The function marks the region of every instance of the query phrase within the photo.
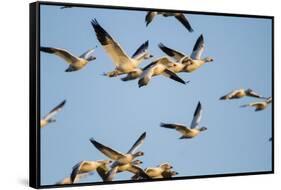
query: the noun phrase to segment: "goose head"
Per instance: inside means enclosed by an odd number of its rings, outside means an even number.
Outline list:
[[[148,52],[149,51],[146,51],[143,56],[143,57],[145,60],[149,59],[153,57],[153,55]]]
[[[112,160],[98,160],[97,162],[101,164],[105,164],[105,165],[113,163],[112,162]]]
[[[134,158],[141,156],[145,155],[144,154],[144,152],[140,151],[139,151],[132,155]]]
[[[87,59],[89,62],[95,60],[96,58],[96,57],[92,55],[87,58]]]
[[[213,62],[215,60],[211,57],[207,57],[205,58],[204,59],[205,63],[209,62]]]
[[[143,162],[140,160],[135,160],[131,162],[133,163],[131,164],[136,165],[141,165]]]
[[[198,130],[201,132],[207,130],[207,127],[202,127]]]
[[[173,168],[173,166],[172,166],[168,163],[164,163],[159,166],[159,167],[165,170],[168,170]]]
[[[272,97],[270,97],[266,99],[266,101],[268,104],[272,102]]]

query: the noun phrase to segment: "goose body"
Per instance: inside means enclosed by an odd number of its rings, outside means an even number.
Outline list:
[[[271,97],[269,98],[264,101],[255,102],[243,105],[240,107],[254,107],[255,109],[255,111],[259,111],[263,110],[272,102],[272,98]]]
[[[181,135],[180,139],[184,139],[189,138],[187,139],[193,138],[197,136],[203,131],[207,130],[207,128],[205,127],[198,127],[201,120],[202,114],[202,107],[200,102],[199,102],[194,113],[193,119],[191,123],[190,127],[186,127],[185,125],[179,124],[173,124],[161,123],[160,126],[165,128],[174,129],[180,133],[181,133],[182,137]]]
[[[193,28],[192,28],[190,23],[183,13],[179,13],[165,12],[149,11],[146,15],[145,19],[146,25],[147,27],[150,24],[155,17],[155,16],[160,15],[164,16],[165,17],[170,17],[172,16],[176,18],[189,32],[193,32]]]
[[[110,57],[113,62],[115,66],[115,70],[107,73],[105,75],[110,77],[114,77],[119,75],[126,74],[133,72],[138,72],[139,70],[139,65],[143,60],[151,58],[152,56],[148,51],[148,41],[147,41],[140,46],[132,56],[132,57],[128,56],[126,52],[121,48],[120,44],[113,39],[109,34],[97,21],[98,20],[92,20],[91,24],[94,29],[95,32],[98,40],[100,42],[108,56]]]
[[[148,65],[144,68],[141,76],[138,82],[140,88],[141,87],[147,85],[154,76],[163,75],[168,77],[173,80],[174,80],[183,84],[185,84],[187,83],[183,80],[172,71],[168,69],[168,65],[172,63],[167,57],[161,57]]]
[[[57,113],[61,111],[64,106],[66,102],[66,100],[63,101],[58,105],[54,108],[48,113],[40,120],[40,127],[42,128],[49,124],[50,123],[52,123],[56,121],[55,118],[55,117],[57,114]]]
[[[92,54],[94,51],[94,49],[91,49],[87,51],[80,56],[78,57],[72,54],[68,51],[64,49],[57,48],[51,47],[42,47],[41,46],[40,51],[46,52],[44,53],[54,54],[65,60],[65,62],[69,64],[69,67],[64,71],[68,72],[77,71],[83,68],[91,61],[97,59]]]
[[[159,48],[165,53],[172,58],[173,58],[176,63],[176,64],[168,66],[170,70],[176,73],[181,72],[187,72],[189,73],[195,71],[206,63],[214,61],[213,60],[213,58],[209,57],[201,58],[201,56],[205,48],[204,39],[202,33],[198,38],[193,48],[192,54],[190,56],[173,49],[170,48],[161,43],[159,44]]]
[[[149,167],[144,170],[144,171],[149,177],[150,178],[155,179],[159,178],[163,178],[163,173],[167,172],[165,171],[171,171],[169,170],[173,168],[169,163],[166,163],[159,165],[156,167]],[[133,176],[132,179],[139,179],[143,176],[141,176],[137,174]]]
[[[71,181],[74,183],[78,174],[80,174],[92,172],[96,171],[99,167],[103,168],[107,168],[108,164],[112,163],[111,162],[110,160],[101,160],[97,161],[82,161],[76,164],[73,168],[71,175]]]
[[[251,97],[260,98],[264,98],[258,94],[251,89],[236,89],[238,90],[234,90],[227,94],[221,97],[220,100],[238,99],[239,99],[246,96]]]

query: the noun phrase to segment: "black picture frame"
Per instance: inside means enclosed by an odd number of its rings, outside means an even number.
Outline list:
[[[81,186],[114,184],[131,183],[174,180],[181,180],[203,178],[223,177],[227,177],[251,175],[270,174],[274,174],[274,109],[275,105],[274,88],[274,16],[239,14],[228,13],[206,12],[182,10],[160,9],[151,8],[131,7],[119,6],[99,5],[72,3],[39,1],[30,4],[29,12],[30,18],[29,28],[30,50],[30,63],[29,67],[30,71],[29,80],[29,109],[29,119],[30,123],[29,128],[29,186],[35,188],[46,188],[69,187]],[[261,18],[270,19],[272,23],[272,89],[272,153],[272,171],[263,171],[239,173],[220,174],[204,175],[196,176],[176,177],[169,179],[154,179],[152,180],[144,179],[137,181],[128,180],[105,182],[100,182],[84,183],[65,185],[41,185],[40,180],[40,126],[40,102],[40,49],[39,51],[40,43],[40,5],[72,6],[79,7],[102,8],[110,9],[127,10],[156,11],[182,12],[183,13],[206,15],[229,16],[234,17]]]

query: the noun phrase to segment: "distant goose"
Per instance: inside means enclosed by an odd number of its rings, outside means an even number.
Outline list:
[[[173,49],[166,47],[164,44],[160,43],[159,46],[160,49],[169,56],[173,58],[177,63],[181,63],[174,66],[174,69],[173,67],[169,67],[169,69],[175,72],[192,72],[196,70],[206,63],[208,62],[212,62],[214,61],[213,58],[209,57],[201,58],[201,56],[205,48],[204,39],[202,33],[197,40],[193,48],[193,50],[191,56],[187,55]]]
[[[70,178],[71,177],[67,177],[65,178],[60,181],[55,184],[57,185],[62,185],[73,184]],[[88,173],[78,174],[75,179],[76,184],[79,180],[80,180],[89,176],[93,174],[94,173],[89,172],[91,173]]]
[[[113,77],[124,74],[141,72],[139,66],[138,68],[139,65],[143,60],[151,58],[153,56],[147,51],[149,43],[148,41],[147,41],[138,48],[136,52],[131,56],[133,57],[128,56],[124,50],[121,47],[101,26],[97,21],[98,20],[94,20],[93,19],[91,23],[95,31],[97,38],[101,44],[104,48],[109,57],[111,58],[116,67],[114,71],[105,74],[106,76]]]
[[[77,71],[83,68],[91,61],[97,59],[91,54],[93,53],[95,49],[91,49],[87,51],[78,57],[72,54],[68,51],[64,49],[55,48],[51,47],[41,47],[40,50],[46,53],[54,54],[65,60],[69,65],[69,67],[64,71],[67,72]]]
[[[136,152],[136,151],[144,142],[145,136],[146,138],[146,133],[144,132],[137,140],[134,144],[126,154],[119,152],[100,143],[96,141],[92,138],[90,140],[93,145],[106,156],[115,161],[112,165],[111,168],[112,168],[109,172],[107,181],[111,181],[114,176],[114,175],[118,170],[118,168],[123,166],[124,168],[132,171],[133,169],[135,173],[137,171],[142,174],[143,174],[142,170],[138,167],[131,164],[136,157],[142,156],[145,154],[144,153],[140,151]]]
[[[201,120],[202,114],[202,107],[200,102],[199,102],[194,113],[193,119],[191,123],[190,128],[186,127],[185,125],[179,124],[171,124],[161,123],[160,126],[165,128],[174,129],[181,133],[183,135],[179,138],[182,139],[189,138],[193,138],[200,134],[203,130],[204,131],[208,129],[205,127],[198,128],[200,127],[198,127]]]
[[[241,107],[255,107],[255,111],[260,111],[265,109],[272,101],[272,97],[269,97],[269,98],[263,101],[257,102],[255,102],[247,104],[240,106]]]
[[[70,176],[71,182],[74,183],[76,182],[76,179],[79,174],[82,174],[92,172],[97,170],[97,168],[104,168],[106,170],[109,164],[113,162],[110,160],[99,160],[97,161],[82,161],[76,164],[73,168],[72,172]]]
[[[171,63],[171,61],[166,57],[162,57],[154,61],[148,65],[144,68],[143,67],[143,72],[138,82],[140,88],[141,87],[147,85],[153,76],[162,75],[163,75],[171,79],[183,84],[185,84],[187,83],[183,80],[173,72],[167,68],[167,64]]]
[[[189,22],[186,17],[185,17],[183,13],[179,13],[165,12],[149,11],[146,16],[145,18],[146,24],[147,27],[152,21],[156,15],[161,15],[165,17],[167,17],[174,16],[189,32],[193,32],[193,30]]]
[[[73,8],[73,6],[68,5],[60,7],[60,9],[62,9]]]
[[[46,126],[47,124],[52,123],[56,121],[54,117],[58,114],[57,113],[61,111],[66,102],[66,100],[63,100],[61,103],[54,108],[46,115],[40,120],[40,127],[42,128]]]
[[[163,178],[163,176],[162,176],[164,172],[169,171],[173,168],[169,163],[166,163],[159,165],[156,167],[149,167],[144,170],[144,171],[150,178],[154,179],[159,178]],[[137,174],[132,177],[133,180],[137,180],[143,178],[139,175]]]
[[[237,89],[239,90],[234,90],[231,92],[221,97],[220,100],[236,99],[238,99],[246,96],[258,98],[265,98],[259,95],[259,94],[255,92],[251,89]]]

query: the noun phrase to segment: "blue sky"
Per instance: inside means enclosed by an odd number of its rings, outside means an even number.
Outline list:
[[[41,53],[41,117],[63,100],[67,100],[65,107],[57,116],[57,122],[49,125],[41,130],[41,185],[50,185],[69,175],[73,165],[82,160],[97,160],[106,158],[89,142],[89,138],[93,137],[100,142],[122,152],[126,152],[140,135],[146,130],[147,134],[144,145],[140,149],[146,154],[141,158],[143,162],[143,168],[157,165],[164,162],[171,163],[180,176],[184,176],[261,171],[271,171],[271,143],[267,141],[271,134],[271,125],[272,119],[271,104],[265,111],[255,112],[250,108],[239,108],[239,106],[257,100],[249,97],[238,100],[226,101],[218,101],[219,97],[234,89],[241,88],[251,88],[265,96],[271,96],[272,86],[271,79],[272,75],[271,58],[271,19],[263,19],[199,15],[187,14],[194,29],[194,33],[189,33],[175,18],[158,17],[146,28],[144,20],[146,12],[142,11],[133,11],[86,8],[76,8],[60,10],[58,6],[45,6],[41,7],[41,46],[47,46],[67,49],[78,56],[90,48],[98,47],[95,52],[96,59],[80,71],[69,73],[63,71],[69,66],[61,59],[53,55]],[[100,74],[114,69],[113,63],[97,40],[90,22],[95,17],[99,22],[112,37],[118,41],[126,52],[131,56],[144,41],[149,40],[149,50],[156,58],[164,55],[157,46],[160,41],[167,46],[189,54],[192,50],[194,43],[200,34],[204,35],[206,47],[203,56],[212,56],[215,61],[207,64],[193,73],[184,73],[178,74],[185,80],[190,80],[189,85],[183,85],[161,76],[154,78],[148,86],[139,89],[136,81],[124,82],[116,78],[108,78]],[[202,125],[209,128],[196,138],[189,140],[178,140],[179,134],[175,131],[158,127],[160,122],[170,122],[181,123],[189,125],[198,101],[201,101],[203,109]],[[101,181],[97,173],[80,182],[92,182]],[[132,175],[125,173],[117,174],[116,180],[127,180]],[[145,61],[141,66],[147,65],[151,61]]]

